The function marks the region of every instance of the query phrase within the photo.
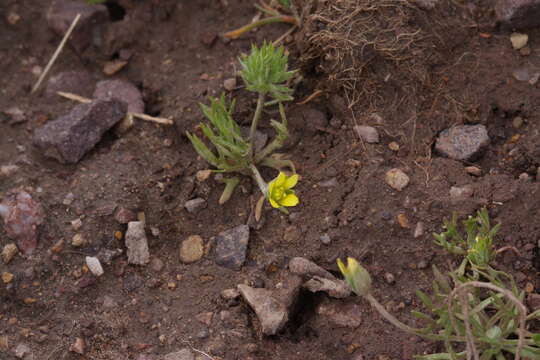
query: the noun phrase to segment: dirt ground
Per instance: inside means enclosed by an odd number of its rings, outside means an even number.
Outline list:
[[[267,208],[263,227],[251,231],[247,259],[239,272],[216,265],[212,253],[216,234],[246,222],[258,189],[246,177],[235,197],[223,207],[217,204],[223,185],[212,179],[198,183],[195,172],[207,168],[184,135],[203,119],[197,104],[224,90],[222,83],[238,69],[237,57],[254,43],[277,39],[289,26],[272,25],[229,43],[213,36],[249,22],[256,13],[251,0],[120,1],[110,14],[128,30],[106,51],[89,50],[80,56],[67,47],[50,74],[71,70],[90,70],[97,79],[105,79],[103,64],[125,49],[132,54],[126,67],[112,77],[131,80],[142,91],[148,114],[174,119],[174,127],[140,121],[122,138],[110,133],[76,165],[65,165],[44,157],[32,145],[33,129],[70,111],[73,101],[29,92],[60,39],[46,27],[47,0],[0,1],[0,165],[16,164],[20,170],[0,178],[0,196],[15,187],[25,187],[43,205],[45,216],[36,253],[0,265],[0,271],[14,274],[9,293],[0,304],[0,336],[8,337],[7,347],[0,347],[0,359],[15,359],[14,351],[20,343],[29,346],[36,359],[135,359],[166,354],[191,346],[219,359],[411,359],[414,354],[440,350],[437,345],[398,332],[359,298],[333,299],[325,294],[302,292],[292,319],[277,336],[261,336],[254,312],[242,300],[223,300],[221,292],[243,283],[270,289],[278,283],[291,257],[306,257],[337,275],[336,259],[352,255],[363,262],[374,278],[375,295],[402,320],[415,324],[409,313],[418,307],[415,289],[429,290],[432,263],[444,269],[457,260],[433,245],[431,233],[441,231],[442,219],[456,211],[463,217],[486,205],[493,221],[503,223],[496,246],[516,246],[520,256],[508,252],[497,260],[498,266],[513,273],[521,287],[535,293],[540,289],[538,252],[540,197],[537,169],[540,164],[540,93],[535,85],[515,79],[515,70],[540,71],[540,31],[528,30],[530,55],[513,50],[508,33],[494,28],[488,3],[476,1],[473,7],[458,7],[457,2],[443,1],[433,9],[414,7],[410,25],[422,31],[422,61],[417,67],[414,92],[410,76],[374,56],[365,75],[377,81],[393,75],[377,89],[377,97],[362,95],[348,108],[348,91],[334,84],[324,55],[305,57],[316,26],[285,39],[293,68],[301,68],[305,79],[297,88],[295,98],[301,100],[320,88],[326,92],[306,104],[290,103],[287,110],[293,140],[286,150],[302,177],[297,189],[302,203],[287,216]],[[152,262],[146,266],[128,266],[125,253],[105,266],[105,274],[98,279],[83,269],[84,259],[104,249],[126,249],[114,233],[127,231],[112,215],[119,206],[145,214]],[[492,144],[475,164],[483,171],[479,177],[465,172],[466,163],[440,157],[431,150],[436,136],[451,125],[475,123],[486,125]],[[201,235],[208,251],[200,261],[183,265],[178,256],[180,242],[191,235]],[[231,93],[238,98],[237,120],[246,125],[256,100],[241,88]],[[400,192],[384,183],[386,171],[398,167],[410,176],[410,184]],[[360,141],[352,129],[355,124],[372,125],[380,132],[380,143],[370,144]],[[198,196],[207,200],[207,207],[194,215],[186,211],[183,203]],[[475,193],[463,200],[449,196],[450,187],[471,185]],[[24,112],[24,121],[13,123],[5,111],[15,106]],[[78,337],[87,342],[84,356],[68,350]],[[69,245],[77,232],[88,241],[81,249]],[[0,248],[12,241],[0,226]],[[418,221],[424,224],[423,235],[413,237]],[[70,222],[80,217],[83,226],[75,232]],[[21,17],[14,25],[6,20],[13,11]],[[359,323],[343,324],[342,313]],[[408,225],[396,221],[401,213],[408,219]],[[390,142],[398,142],[398,152],[387,147]],[[62,250],[50,250],[63,239]],[[320,241],[325,233],[331,241]],[[391,273],[396,283],[387,280]]]

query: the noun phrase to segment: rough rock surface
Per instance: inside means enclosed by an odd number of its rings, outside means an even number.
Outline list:
[[[45,156],[54,158],[63,163],[76,163],[101,140],[103,134],[124,117],[126,110],[126,105],[116,100],[97,100],[90,103],[78,105],[68,114],[48,123],[41,127],[35,130],[33,140],[35,146],[44,151]]]
[[[57,93],[58,91],[74,93],[86,97],[91,97],[94,91],[95,85],[95,81],[91,73],[87,71],[64,71],[53,76],[48,80],[46,90],[46,95],[53,98],[58,96]]]
[[[520,29],[535,28],[540,26],[540,0],[498,0],[495,5],[495,10],[497,21],[503,28],[510,29]]]
[[[271,296],[271,291],[263,288],[253,288],[243,284],[238,285],[238,289],[245,300],[254,310],[261,324],[262,332],[266,335],[274,335],[284,326],[288,319],[288,312],[285,306]]]
[[[250,233],[248,225],[240,225],[232,229],[220,233],[216,239],[216,263],[221,266],[235,270],[239,270],[245,261],[248,242]]]
[[[125,236],[125,242],[127,249],[128,263],[133,264],[139,265],[143,265],[147,264],[150,260],[150,258],[148,246],[147,239],[144,227],[144,223],[139,221],[128,222],[128,229]]]
[[[485,148],[489,145],[490,141],[485,125],[458,125],[442,131],[436,140],[435,149],[439,154],[455,160],[465,161],[469,161],[477,159]]]
[[[55,0],[49,9],[46,16],[49,27],[59,36],[64,36],[77,14],[81,14],[78,24],[74,29],[68,41],[78,53],[81,53],[92,44],[95,39],[101,38],[104,31],[104,26],[109,20],[108,9],[103,5],[92,5],[83,0],[72,1],[66,0]]]
[[[31,195],[25,191],[20,189],[15,189],[8,192],[0,203],[0,215],[4,222],[4,228],[8,236],[17,242],[18,249],[25,254],[30,254],[37,248],[39,226],[44,222],[44,213],[41,204],[33,199]]]
[[[113,99],[125,102],[127,105],[127,111],[133,113],[143,113],[145,107],[142,95],[139,89],[131,83],[123,80],[105,80],[97,83],[93,97],[96,99]]]

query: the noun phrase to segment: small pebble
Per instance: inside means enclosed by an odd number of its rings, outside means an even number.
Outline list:
[[[425,269],[429,266],[428,265],[427,261],[423,260],[419,261],[417,265],[415,266],[419,269]]]
[[[18,252],[18,249],[15,243],[10,243],[6,245],[5,245],[2,251],[1,255],[4,263],[7,264],[13,259]]]
[[[82,227],[82,220],[79,218],[72,221],[71,220],[71,225],[73,229],[77,231],[78,230]]]
[[[224,81],[223,85],[226,90],[231,91],[235,89],[237,85],[237,81],[236,78],[229,78]]]
[[[474,166],[468,166],[464,168],[466,169],[465,170],[468,174],[479,177],[480,176],[482,175],[482,169],[478,167]]]
[[[395,152],[399,151],[400,147],[398,143],[393,141],[388,144],[388,148],[393,151]]]
[[[512,124],[514,128],[519,129],[523,124],[523,118],[522,118],[518,116],[513,119]]]
[[[400,226],[407,229],[411,227],[408,219],[406,215],[407,214],[401,213],[397,215],[397,221]]]
[[[523,48],[519,49],[519,52],[521,56],[529,56],[531,53],[531,48],[528,46],[524,46]]]
[[[211,175],[212,174],[212,170],[200,170],[196,173],[196,177],[197,181],[202,182],[206,181]]]
[[[86,347],[85,341],[81,338],[77,337],[75,341],[70,347],[69,350],[72,352],[79,353],[77,354],[83,355],[85,352],[85,345]]]
[[[98,258],[94,257],[88,257],[87,255],[86,260],[86,264],[91,272],[92,272],[92,274],[98,277],[104,274],[104,271],[100,262]]]
[[[190,200],[185,203],[184,206],[189,213],[196,213],[207,207],[207,201],[201,198],[196,198],[191,200]]]
[[[235,288],[230,288],[232,289],[226,289],[221,292],[221,297],[226,300],[231,300],[236,299],[240,296],[240,292]]]
[[[409,178],[402,170],[395,168],[390,170],[386,173],[385,180],[388,185],[396,190],[400,191],[404,189],[409,183],[410,179]]]
[[[71,205],[73,202],[75,197],[73,193],[71,193],[71,192],[67,194],[62,203],[67,206]]]
[[[389,284],[394,284],[395,282],[395,276],[391,273],[385,273],[384,277],[386,282]]]
[[[331,243],[331,239],[329,235],[326,233],[321,236],[320,235],[320,240],[323,244],[328,245]]]
[[[419,221],[416,225],[414,232],[414,238],[418,238],[422,236],[424,236],[423,235],[425,231],[425,227],[423,222]]]
[[[83,235],[78,233],[73,236],[71,244],[74,247],[79,247],[83,246],[86,242],[83,236],[81,236]]]
[[[353,127],[359,137],[364,141],[368,143],[378,143],[379,141],[379,134],[378,132],[374,127],[361,125],[358,125]]]
[[[3,272],[1,276],[2,277],[2,281],[6,284],[10,283],[13,280],[14,276],[12,273],[8,272]]]
[[[197,261],[201,259],[204,254],[204,242],[202,238],[198,235],[192,235],[183,241],[180,247],[180,258],[182,262],[187,263],[192,263]]]
[[[510,40],[514,49],[518,50],[526,46],[528,41],[528,36],[529,35],[515,32],[510,35]]]

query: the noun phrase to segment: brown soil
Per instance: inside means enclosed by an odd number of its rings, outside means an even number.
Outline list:
[[[498,260],[501,267],[510,271],[524,288],[528,283],[539,290],[537,280],[540,196],[536,173],[540,160],[538,137],[540,94],[535,86],[515,80],[512,72],[523,67],[540,72],[539,30],[529,31],[531,54],[525,57],[511,47],[508,34],[489,26],[490,12],[480,1],[474,9],[458,8],[451,0],[431,10],[407,9],[407,26],[423,30],[418,52],[405,65],[374,55],[362,76],[372,82],[356,81],[356,104],[347,108],[347,89],[337,83],[316,36],[320,23],[312,22],[288,43],[292,67],[302,67],[305,79],[294,96],[301,100],[318,88],[327,92],[305,105],[292,104],[288,107],[293,143],[287,151],[303,178],[298,187],[302,203],[287,216],[267,208],[264,227],[251,233],[247,261],[239,272],[215,265],[211,251],[195,264],[181,264],[178,254],[179,243],[190,235],[200,235],[211,250],[213,237],[222,231],[246,222],[258,190],[246,178],[234,199],[222,207],[217,204],[223,185],[212,180],[200,183],[193,179],[196,172],[208,166],[196,156],[184,133],[203,119],[197,104],[222,91],[223,80],[233,75],[238,55],[266,39],[275,39],[287,30],[286,25],[273,25],[229,44],[219,40],[208,46],[206,39],[249,22],[255,13],[251,1],[124,1],[135,31],[119,42],[134,53],[127,66],[114,77],[128,79],[144,91],[147,113],[175,119],[173,128],[140,121],[121,139],[110,134],[77,165],[63,165],[45,158],[31,147],[33,129],[69,111],[74,104],[66,99],[29,95],[36,78],[32,71],[37,64],[43,68],[60,40],[47,29],[45,14],[49,1],[7,0],[0,2],[0,165],[17,163],[21,170],[0,180],[0,195],[15,187],[27,186],[44,207],[46,216],[37,252],[29,258],[18,257],[8,265],[0,263],[0,271],[15,274],[13,290],[0,302],[0,334],[9,338],[9,350],[0,349],[0,358],[11,359],[16,344],[27,343],[39,359],[77,359],[82,357],[68,350],[78,336],[87,341],[86,359],[136,359],[139,354],[166,354],[190,345],[220,359],[361,359],[411,359],[413,355],[438,350],[437,345],[400,333],[357,297],[338,301],[323,294],[302,293],[293,319],[279,335],[267,338],[258,332],[256,316],[245,303],[223,301],[220,291],[245,283],[272,288],[291,257],[304,256],[335,273],[337,257],[354,256],[364,263],[374,278],[375,295],[401,319],[414,324],[409,312],[419,306],[414,290],[430,288],[432,263],[444,269],[455,260],[433,245],[431,233],[441,230],[442,219],[455,211],[464,216],[486,205],[492,218],[503,223],[496,246],[515,246],[521,255],[508,254]],[[127,229],[114,220],[111,209],[121,206],[144,212],[148,227],[160,229],[157,236],[149,235],[151,256],[164,262],[163,270],[128,265],[124,254],[105,267],[105,275],[97,279],[81,271],[85,255],[94,255],[102,248],[124,248],[113,234]],[[492,142],[486,154],[477,163],[484,175],[474,178],[463,169],[465,164],[431,154],[433,139],[443,129],[459,123],[481,123],[487,126]],[[51,73],[84,68],[103,78],[101,66],[115,54],[99,52],[78,56],[67,47]],[[315,311],[322,302],[357,313],[362,322],[355,328],[341,327]],[[385,172],[397,166],[411,177],[410,185],[399,193],[384,183]],[[360,143],[351,128],[356,124],[374,125],[382,136],[379,144]],[[237,119],[247,125],[254,103],[253,96],[241,90],[234,92],[239,101]],[[76,250],[68,244],[75,233],[69,222],[80,217],[83,223],[80,232],[90,244]],[[450,187],[471,184],[475,190],[473,197],[455,202],[449,195]],[[195,197],[207,198],[208,207],[195,215],[187,213],[182,204]],[[25,111],[27,121],[11,125],[3,111],[15,106]],[[326,116],[315,124],[305,114],[315,108]],[[425,223],[425,235],[415,239],[412,234],[418,221]],[[199,313],[214,313],[209,326],[196,319]],[[11,11],[22,17],[14,26],[5,21]],[[63,238],[66,243],[61,253],[51,252],[51,247]],[[412,227],[402,228],[395,218],[403,213]],[[117,305],[110,309],[103,306],[104,296],[112,297]],[[0,247],[11,242],[0,226]],[[518,129],[511,124],[516,115],[526,120]],[[62,204],[68,192],[75,196],[70,206]],[[395,275],[396,284],[385,282],[386,272]],[[393,140],[401,146],[397,153],[387,147]],[[319,239],[326,232],[332,240],[327,246]],[[529,173],[531,180],[517,179],[521,173]],[[35,298],[37,302],[25,305],[24,298]],[[337,184],[326,187],[333,178]]]

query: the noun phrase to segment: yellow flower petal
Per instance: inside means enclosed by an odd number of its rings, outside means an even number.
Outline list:
[[[359,266],[359,265],[356,259],[349,257],[347,259],[347,267],[351,273],[355,273],[357,270]]]
[[[287,189],[291,189],[292,188],[297,184],[299,177],[297,174],[295,174],[291,176],[285,181],[285,186]]]
[[[294,194],[290,194],[286,196],[281,200],[281,205],[285,206],[290,207],[298,205],[299,201],[298,197]]]
[[[280,172],[278,176],[273,182],[275,187],[282,187],[285,183],[287,179],[287,177],[284,172]]]
[[[276,208],[280,208],[280,206],[275,200],[270,197],[269,196],[269,201],[272,206],[272,207]]]
[[[344,276],[347,276],[349,272],[348,271],[344,264],[340,258],[337,259],[337,264],[339,268],[339,269]]]

